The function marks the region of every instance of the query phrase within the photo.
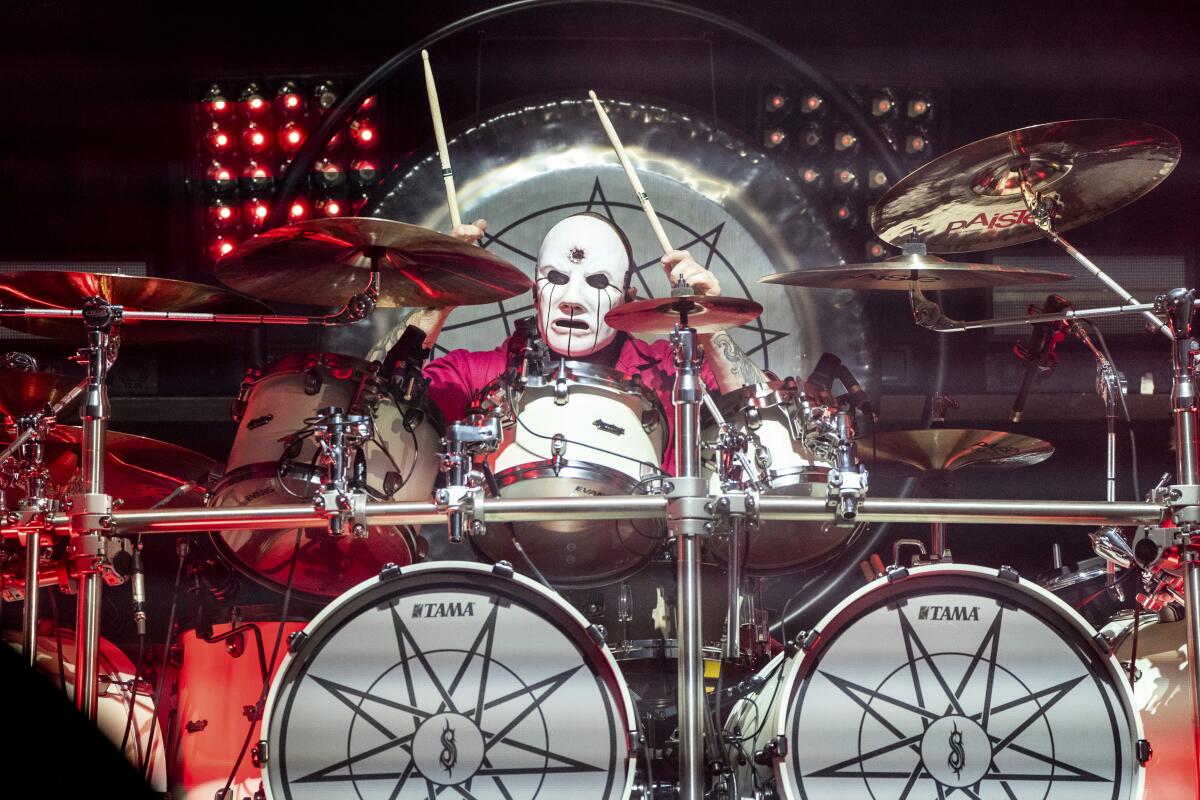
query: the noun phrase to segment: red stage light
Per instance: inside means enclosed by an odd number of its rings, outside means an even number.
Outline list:
[[[931,112],[932,104],[931,100],[923,94],[917,94],[910,98],[907,105],[907,114],[910,119],[916,119],[922,117]]]
[[[824,181],[822,172],[816,166],[810,165],[800,166],[798,172],[799,178],[804,185],[814,189],[819,189],[822,185]]]
[[[363,159],[356,159],[350,162],[350,180],[355,186],[366,187],[373,185],[379,179],[380,175],[379,169],[375,163],[371,161]]]
[[[772,149],[778,147],[783,144],[786,139],[786,133],[782,130],[777,128],[766,131],[764,135],[764,146]]]
[[[367,148],[374,146],[378,142],[378,137],[373,123],[366,119],[356,119],[350,123],[349,130],[351,140],[360,147]]]
[[[802,96],[800,104],[800,109],[803,114],[810,115],[814,115],[823,110],[825,101],[822,96],[815,92],[809,91]]]
[[[250,160],[246,164],[242,171],[241,178],[243,190],[249,193],[255,193],[259,194],[269,192],[273,185],[274,177],[273,171],[258,161]]]
[[[213,238],[210,242],[208,250],[210,256],[213,260],[217,260],[233,250],[236,245],[236,240],[231,236],[227,234],[219,234]]]
[[[330,153],[340,148],[343,141],[343,133],[340,131],[336,131],[325,144],[325,153]]]
[[[219,193],[231,190],[236,187],[236,181],[232,170],[217,160],[212,160],[205,172],[205,188],[210,192]]]
[[[865,250],[865,254],[868,260],[883,260],[887,255],[887,249],[883,244],[877,241],[871,241],[866,244]]]
[[[907,135],[905,139],[905,152],[910,155],[925,155],[928,149],[928,141],[923,131],[917,130]]]
[[[868,185],[873,190],[880,190],[884,189],[890,184],[886,173],[879,169],[871,169],[868,174]]]
[[[835,223],[844,228],[848,228],[852,227],[856,224],[858,216],[855,204],[848,198],[844,198],[833,203],[830,208],[830,216]]]
[[[217,153],[222,153],[227,152],[232,148],[233,140],[229,133],[217,122],[213,121],[205,137],[205,142],[210,151]]]
[[[202,109],[209,115],[216,118],[226,117],[232,109],[232,104],[225,96],[219,85],[213,84],[204,94],[200,100]]]
[[[368,202],[369,196],[366,191],[360,191],[360,192],[352,194],[349,199],[349,203],[353,213],[358,215]]]
[[[365,112],[373,109],[377,104],[377,97],[373,95],[363,100],[359,110]]]
[[[327,217],[338,217],[342,215],[344,210],[342,201],[337,198],[330,197],[317,201],[316,208],[320,214]]]
[[[306,133],[297,121],[289,121],[280,130],[278,136],[280,147],[285,153],[293,154],[299,150],[305,139]]]
[[[311,177],[311,181],[314,187],[319,190],[327,190],[339,187],[346,182],[346,174],[344,169],[338,161],[327,158],[322,158],[316,163]]]
[[[254,229],[260,228],[265,221],[269,213],[269,205],[263,200],[256,198],[251,198],[245,202],[243,208],[244,214],[248,225]]]
[[[870,105],[870,109],[873,116],[880,119],[885,119],[894,116],[897,104],[894,93],[889,89],[884,88],[879,90],[873,94]]]
[[[848,191],[852,191],[858,187],[858,175],[852,168],[844,166],[835,169],[833,173],[834,183],[843,190]]]
[[[275,103],[279,112],[285,116],[289,116],[304,113],[304,98],[294,82],[286,81],[277,88]]]
[[[242,142],[247,151],[254,154],[259,154],[268,151],[271,145],[270,138],[268,131],[258,123],[253,121],[246,124],[241,136]]]
[[[243,90],[239,98],[244,113],[249,116],[254,117],[259,116],[269,110],[269,104],[256,83],[250,83]]]
[[[293,221],[298,221],[306,218],[308,214],[308,208],[302,200],[295,200],[289,208],[289,219]]]
[[[228,229],[236,226],[238,221],[238,209],[223,200],[218,199],[210,203],[208,207],[208,218],[211,225],[218,229]]]
[[[853,152],[857,150],[859,141],[857,135],[848,130],[841,130],[836,133],[834,137],[834,149],[840,152]]]

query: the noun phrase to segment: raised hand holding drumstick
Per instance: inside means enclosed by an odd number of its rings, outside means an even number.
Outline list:
[[[671,286],[682,284],[691,288],[698,296],[718,296],[721,292],[719,282],[714,274],[700,265],[685,251],[673,248],[653,207],[603,106],[594,91],[589,91],[589,95],[614,151],[664,253],[661,261]],[[765,374],[738,346],[725,331],[701,336],[701,341],[705,343],[708,360],[721,391],[726,392],[768,379]]]

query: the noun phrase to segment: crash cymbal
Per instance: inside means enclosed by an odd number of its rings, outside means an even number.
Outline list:
[[[188,482],[195,481],[199,484],[171,502],[170,506],[202,506],[206,480],[215,460],[186,448],[149,438],[123,433],[108,431],[106,440],[105,489],[107,493],[124,501],[122,509],[148,509]],[[42,447],[52,486],[62,489],[68,488],[77,480],[82,432],[80,427],[59,425],[54,428]],[[11,442],[14,436],[7,434],[0,435],[0,449]]]
[[[78,384],[80,379],[75,379],[52,373],[20,370],[8,368],[0,368],[0,413],[14,418],[39,412],[46,406],[56,402]]]
[[[162,278],[78,272],[43,271],[0,273],[0,306],[13,307],[79,309],[87,297],[99,296],[130,311],[165,311],[270,315],[271,310],[258,301],[223,288],[185,281]],[[123,321],[125,344],[189,340],[199,337],[216,337],[244,331],[244,326],[135,320]],[[2,317],[0,323],[5,327],[38,335],[64,339],[81,340],[85,325],[77,319]]]
[[[1043,234],[1034,226],[1022,197],[1020,169],[1025,166],[1033,189],[1056,202],[1055,229],[1066,231],[1105,216],[1146,194],[1168,176],[1180,158],[1179,138],[1156,125],[1119,119],[1085,119],[1055,122],[1015,130],[982,139],[952,151],[915,170],[889,190],[872,211],[871,226],[880,239],[899,246],[915,228],[931,252],[963,252],[1003,247],[1038,239]]]
[[[759,283],[838,289],[907,291],[915,287],[927,291],[985,287],[1012,284],[1059,282],[1072,278],[1062,273],[978,263],[953,263],[931,255],[898,255],[883,261],[789,271],[766,276],[760,279]]]
[[[610,310],[605,316],[606,323],[616,330],[637,334],[664,334],[672,332],[686,314],[686,323],[700,333],[713,333],[744,324],[753,320],[762,314],[764,308],[756,302],[744,298],[679,296],[679,297],[653,298],[625,303]]]
[[[422,227],[384,219],[357,217],[317,219],[274,229],[240,244],[216,263],[215,275],[223,283],[253,296],[290,303],[339,307],[368,286],[372,254],[379,256],[381,278],[377,307],[437,307],[478,304],[503,300],[532,289],[533,283],[517,268],[488,250]]]
[[[858,457],[869,463],[873,461],[887,462],[916,471],[951,471],[970,466],[1000,468],[1014,468],[1036,464],[1050,457],[1055,449],[1046,440],[1000,431],[942,428],[890,431],[860,438],[856,441]]]

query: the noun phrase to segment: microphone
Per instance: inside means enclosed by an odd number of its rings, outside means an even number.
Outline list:
[[[1056,345],[1065,338],[1067,326],[1063,320],[1035,323],[1028,342],[1018,342],[1013,349],[1013,354],[1026,363],[1025,372],[1011,411],[1011,422],[1020,422],[1030,389],[1038,375],[1051,373],[1057,364]],[[1028,310],[1029,314],[1042,313],[1055,313],[1072,307],[1071,302],[1058,295],[1049,295],[1041,309],[1031,305]]]
[[[131,589],[133,613],[133,617],[137,632],[139,636],[146,636],[146,614],[145,607],[146,601],[145,580],[140,548],[134,548],[132,556],[132,568]]]
[[[393,391],[406,402],[411,401],[417,392],[417,385],[422,377],[422,367],[429,353],[424,347],[426,333],[416,326],[408,325],[396,343],[384,357],[380,372],[381,376],[393,387]]]

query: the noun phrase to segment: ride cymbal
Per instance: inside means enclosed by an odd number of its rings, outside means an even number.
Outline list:
[[[606,323],[616,330],[636,334],[670,334],[681,321],[701,333],[714,333],[750,322],[762,314],[764,308],[756,302],[744,298],[695,296],[686,295],[677,297],[653,298],[625,303],[610,310],[605,316]]]
[[[1040,463],[1052,455],[1055,449],[1048,441],[1007,432],[986,430],[940,428],[890,431],[856,439],[857,453],[866,462],[876,461],[899,465],[915,471],[951,471],[967,467],[1015,468]]]
[[[217,262],[214,275],[223,283],[253,296],[282,302],[323,306],[341,306],[367,287],[374,257],[378,258],[380,281],[377,307],[438,307],[479,304],[503,300],[532,289],[533,282],[517,268],[490,251],[436,231],[391,220],[362,217],[316,219],[274,229],[241,243]]]
[[[1054,227],[1064,232],[1107,215],[1146,194],[1170,174],[1180,157],[1180,142],[1173,134],[1153,124],[1117,119],[1084,119],[1049,123],[1001,133],[958,148],[918,168],[892,187],[874,207],[870,226],[881,239],[899,247],[915,229],[931,252],[951,253],[992,249],[1035,240],[1043,235],[1033,223],[1021,193],[1021,169],[1025,168],[1032,190],[1041,193],[1055,205]]]
[[[172,279],[82,272],[26,271],[0,274],[0,305],[15,308],[81,309],[88,297],[101,297],[127,311],[160,311],[270,315],[272,310],[256,300],[219,287]],[[127,333],[123,343],[151,343],[227,335],[244,330],[244,326],[125,319],[121,326]],[[62,339],[81,340],[86,329],[79,318],[0,317],[1,326],[33,334]]]
[[[7,368],[0,368],[0,413],[13,418],[41,412],[47,405],[52,405],[77,385],[81,380],[46,372],[29,371]]]
[[[901,254],[883,261],[788,271],[762,277],[759,283],[836,289],[908,291],[917,288],[927,291],[987,287],[1011,284],[1058,282],[1068,280],[1073,276],[1062,273],[978,263],[954,263],[929,255],[905,255]]]

